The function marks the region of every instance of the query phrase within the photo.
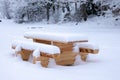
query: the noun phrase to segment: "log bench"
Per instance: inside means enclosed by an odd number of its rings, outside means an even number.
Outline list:
[[[94,54],[98,54],[99,50],[98,46],[92,43],[86,42],[82,43],[75,43],[75,47],[78,49],[75,51],[78,51],[80,55],[82,60],[85,61],[86,61],[87,57],[87,56],[89,53]]]
[[[52,45],[45,44],[41,43],[30,42],[18,41],[13,41],[12,46],[13,49],[15,49],[16,56],[17,54],[21,54],[21,56],[24,61],[28,61],[30,55],[34,56],[33,57],[33,62],[35,65],[36,61],[40,61],[42,66],[45,67],[47,67],[49,62],[49,58],[55,58],[55,59],[59,56],[60,52],[60,51],[59,47]]]

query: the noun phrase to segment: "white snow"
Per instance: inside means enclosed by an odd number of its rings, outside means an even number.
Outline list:
[[[100,17],[98,18],[94,18],[90,19],[89,18],[87,22],[82,22],[77,25],[74,24],[76,23],[56,24],[48,24],[48,25],[43,23],[25,24],[18,24],[14,23],[10,20],[2,20],[2,22],[0,22],[0,49],[0,79],[3,80],[120,80],[120,61],[120,25],[117,25],[120,23],[114,24],[115,22],[113,18],[106,18]],[[89,38],[89,42],[94,43],[99,45],[99,48],[100,52],[96,55],[92,55],[94,54],[88,55],[88,57],[87,62],[82,62],[78,55],[79,61],[74,64],[76,65],[70,66],[59,66],[54,64],[49,68],[45,68],[41,67],[40,63],[36,64],[33,64],[29,62],[22,61],[22,59],[18,57],[14,57],[12,54],[15,52],[12,52],[11,45],[12,41],[17,39],[18,40],[24,41],[25,40],[24,37],[23,38],[25,32],[29,32],[30,31],[37,31],[41,32],[42,31],[47,32],[51,32],[58,33],[56,32],[67,33],[80,33],[84,34]]]
[[[22,47],[21,49],[21,45],[18,44],[15,49],[15,52],[17,52],[21,51]],[[15,46],[14,44],[13,47]]]
[[[67,42],[77,41],[81,41],[88,40],[88,38],[84,35],[81,33],[77,34],[79,33],[62,33],[48,32],[26,32],[24,36],[28,38],[39,39],[47,40],[54,41]]]
[[[97,44],[88,42],[83,42],[81,43],[80,41],[79,43],[75,43],[74,46],[73,51],[79,53],[79,48],[86,48],[94,50],[99,50],[99,48]]]
[[[78,46],[80,49],[80,47],[83,48],[87,48],[95,50],[95,49],[99,49],[97,44],[92,43],[88,42],[84,42],[82,43],[75,43],[74,47],[75,46]]]
[[[33,50],[34,52],[33,51],[33,56],[37,56],[36,57],[40,55],[40,52],[44,52],[50,54],[59,54],[60,52],[60,51],[59,47],[52,45],[45,44],[41,43],[37,43],[29,41],[24,41],[14,40],[12,44],[12,46],[16,46],[16,49],[14,50],[19,51],[22,49]]]
[[[34,58],[35,57],[39,57],[40,55],[40,49],[38,48],[34,50],[33,53]]]

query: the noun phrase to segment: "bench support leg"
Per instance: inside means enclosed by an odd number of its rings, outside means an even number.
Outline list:
[[[24,61],[28,61],[30,54],[32,54],[32,51],[27,50],[23,49],[22,49],[20,53],[22,58]]]
[[[49,57],[40,56],[41,66],[46,67],[48,67],[49,61]]]
[[[33,57],[33,64],[36,64],[36,61],[40,61],[40,57]]]
[[[81,59],[82,61],[86,61],[87,59],[87,57],[88,53],[84,53],[80,52]]]

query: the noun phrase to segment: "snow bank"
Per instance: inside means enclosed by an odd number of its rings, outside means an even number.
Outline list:
[[[43,52],[51,54],[59,54],[60,52],[60,51],[59,47],[52,45],[45,44],[32,42],[28,41],[30,42],[22,41],[14,40],[12,44],[12,46],[13,46],[17,47],[15,49],[15,51],[21,51],[22,47],[24,49],[31,50],[35,51],[33,52],[33,56],[39,56],[40,55],[40,51]]]
[[[67,42],[77,41],[81,41],[88,40],[88,39],[85,35],[78,33],[55,33],[51,32],[53,33],[47,32],[27,32],[23,35],[28,38],[40,39],[54,41]]]

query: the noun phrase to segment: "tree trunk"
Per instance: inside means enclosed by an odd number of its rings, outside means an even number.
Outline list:
[[[75,2],[75,13],[77,10],[77,2]]]
[[[49,21],[49,8],[47,8],[47,21]]]

